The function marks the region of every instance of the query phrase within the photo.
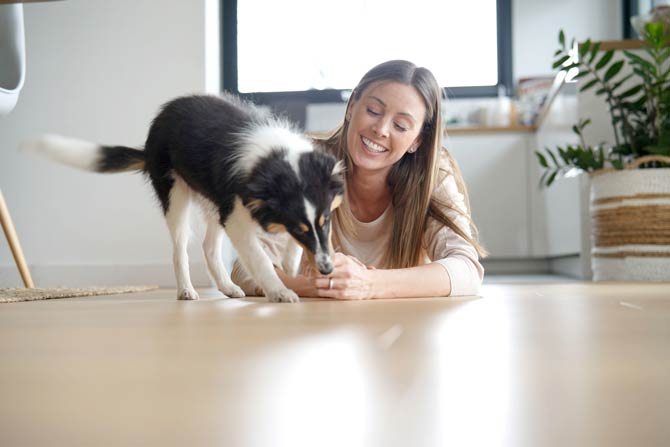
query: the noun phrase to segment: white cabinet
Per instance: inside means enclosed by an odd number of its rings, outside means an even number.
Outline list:
[[[588,180],[585,176],[558,180],[549,188],[540,189],[539,182],[542,171],[534,152],[547,147],[551,149],[578,141],[571,129],[576,120],[577,104],[575,95],[559,95],[555,99],[540,128],[534,132],[510,131],[453,134],[445,141],[460,166],[469,191],[473,217],[480,231],[481,241],[490,253],[490,260],[541,259],[576,256],[588,250]]]
[[[528,139],[532,137],[531,133],[520,132],[514,133],[502,133],[460,134],[450,136],[446,144],[459,165],[468,188],[473,218],[479,229],[481,242],[490,253],[490,257],[495,259],[514,258],[527,258],[530,254],[529,240],[528,179]]]
[[[538,130],[534,133],[529,153],[529,189],[531,229],[530,237],[531,257],[552,257],[577,255],[582,251],[583,221],[585,201],[588,197],[587,179],[579,177],[558,179],[550,187],[540,189],[538,186],[543,170],[538,164],[534,151],[538,150],[545,154],[544,148],[549,148],[555,153],[558,146],[564,147],[568,144],[578,144],[578,138],[571,128],[577,121],[577,104],[575,95],[558,95],[551,104],[549,111]]]

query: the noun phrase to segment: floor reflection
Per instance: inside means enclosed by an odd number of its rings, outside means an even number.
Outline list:
[[[253,413],[247,420],[257,422],[248,432],[247,445],[294,446],[298,445],[343,446],[369,446],[367,429],[375,424],[371,419],[370,404],[373,400],[371,394],[375,388],[370,382],[365,356],[361,349],[360,337],[351,331],[339,330],[304,339],[300,339],[272,351],[263,361],[264,368],[249,382],[255,386],[248,395],[251,400],[247,410]]]

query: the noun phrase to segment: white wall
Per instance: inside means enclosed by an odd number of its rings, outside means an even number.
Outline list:
[[[218,88],[217,52],[205,44],[205,37],[219,21],[205,20],[207,10],[216,12],[218,1],[144,0],[70,0],[63,2],[26,4],[24,9],[26,34],[27,78],[16,108],[11,114],[0,118],[0,185],[9,207],[37,286],[139,283],[172,284],[171,252],[168,234],[151,188],[140,175],[125,174],[107,175],[84,173],[18,152],[17,145],[21,140],[48,132],[56,132],[104,143],[142,145],[151,120],[161,104],[174,96]],[[22,285],[3,236],[0,240],[0,287]],[[208,282],[202,268],[194,276],[199,283]],[[196,253],[195,262],[202,258]]]
[[[558,34],[560,29],[564,30],[567,38],[575,37],[579,42],[588,38],[595,40],[618,40],[622,38],[622,29],[621,0],[512,0],[513,40],[513,66],[515,81],[524,77],[551,74],[554,50],[558,48]]]

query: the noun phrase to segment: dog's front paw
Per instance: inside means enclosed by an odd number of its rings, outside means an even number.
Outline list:
[[[222,293],[228,297],[233,298],[241,298],[245,297],[245,293],[244,292],[241,288],[234,284],[231,284],[226,286],[219,289],[221,293]]]
[[[193,289],[183,289],[179,291],[177,300],[199,300],[199,296],[197,292]]]
[[[299,298],[296,293],[289,289],[281,289],[276,291],[268,292],[266,295],[270,302],[286,302],[295,303],[299,302]]]

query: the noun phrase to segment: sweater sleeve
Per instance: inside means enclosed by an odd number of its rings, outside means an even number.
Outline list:
[[[450,228],[431,218],[428,224],[425,236],[424,242],[428,256],[432,262],[440,264],[446,271],[451,281],[451,296],[476,295],[479,291],[484,275],[484,269],[479,260],[478,254],[473,245]],[[449,205],[444,210],[447,217],[469,237],[473,235],[472,228],[464,194],[459,190],[449,162],[445,159],[442,163],[441,178],[435,192],[438,198]]]

